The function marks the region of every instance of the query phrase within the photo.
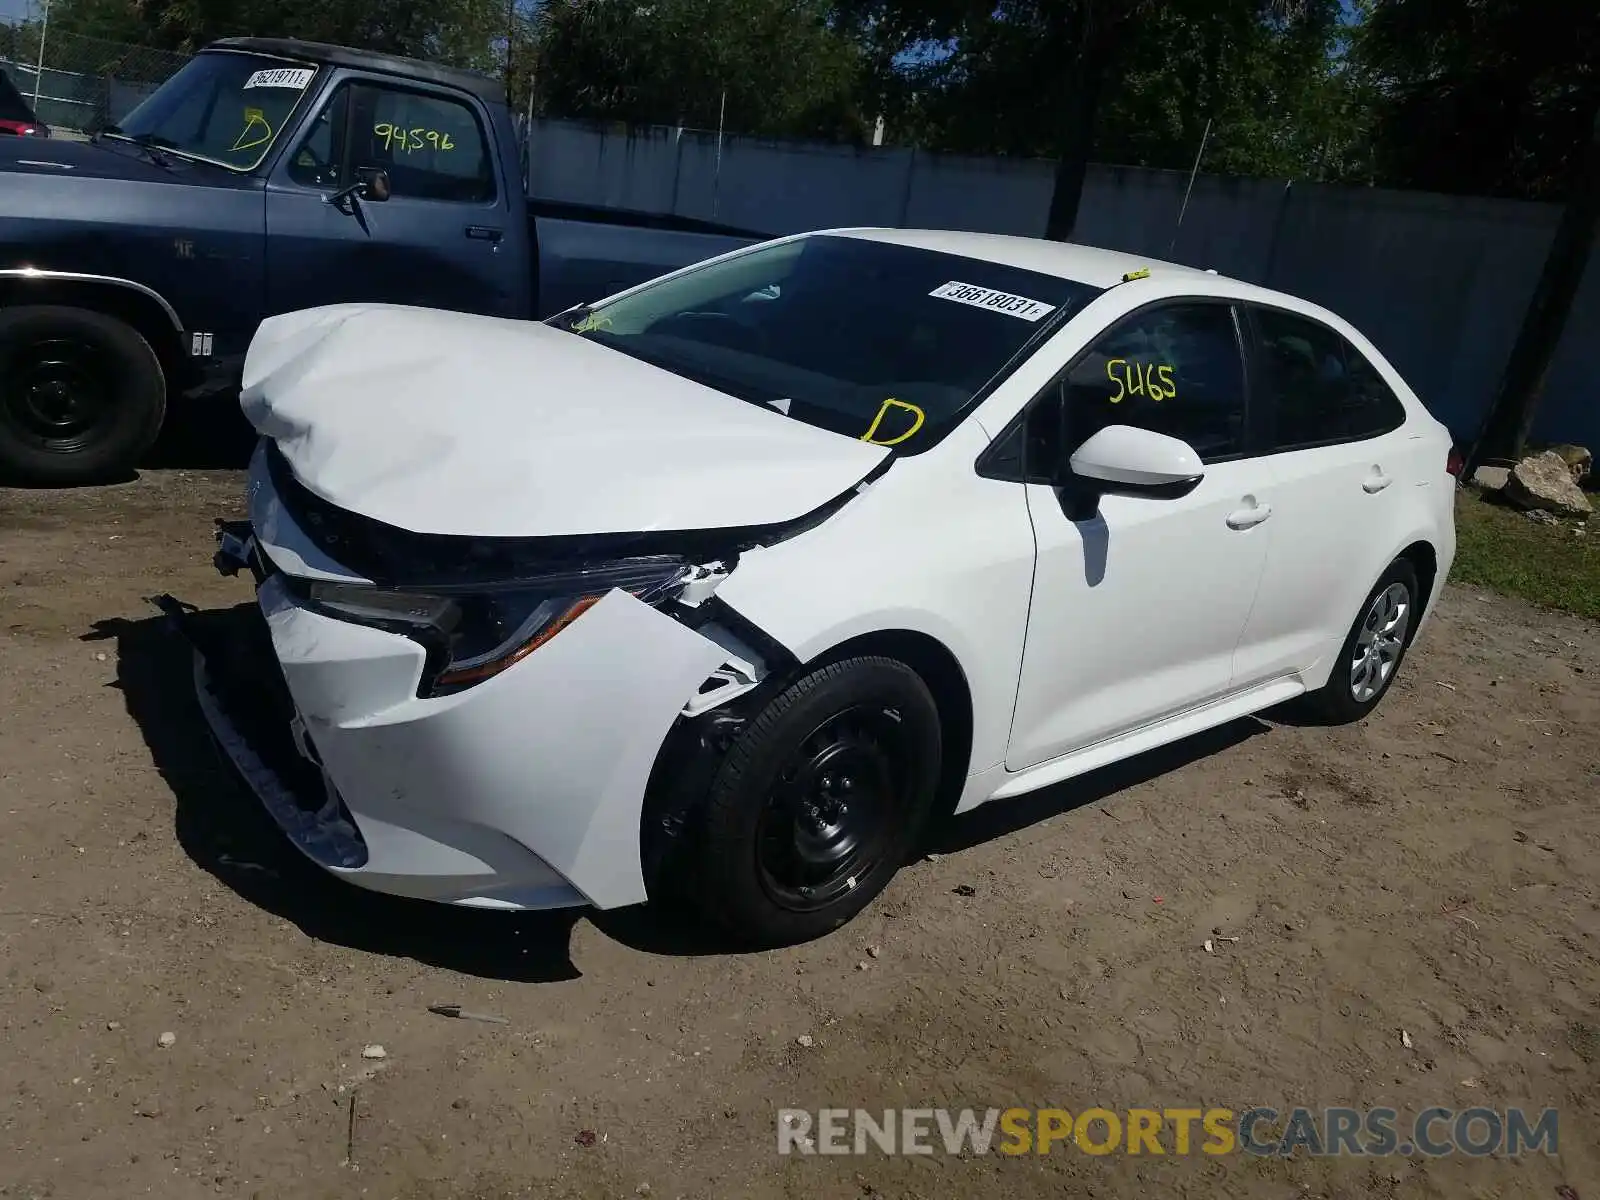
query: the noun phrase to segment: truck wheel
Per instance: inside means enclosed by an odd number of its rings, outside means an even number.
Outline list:
[[[885,657],[861,657],[827,665],[801,678],[772,700],[731,745],[712,782],[691,890],[705,913],[747,944],[778,945],[808,940],[840,926],[865,907],[888,883],[903,863],[930,811],[940,773],[940,727],[936,703],[921,677],[907,665]]]
[[[131,469],[156,438],[164,416],[166,387],[160,361],[139,332],[118,319],[91,310],[56,306],[25,306],[0,309],[0,475],[22,482],[57,487],[90,482]]]

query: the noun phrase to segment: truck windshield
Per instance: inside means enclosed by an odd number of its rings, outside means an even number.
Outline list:
[[[272,57],[212,50],[196,56],[119,123],[106,129],[107,136],[120,137],[240,171],[253,170],[266,156],[316,74],[315,66]]]
[[[914,453],[929,447],[960,421],[969,405],[1009,365],[1095,295],[1098,289],[1065,278],[907,245],[842,235],[813,235],[770,245],[664,279],[614,301],[552,317],[552,324],[722,391],[840,434]]]

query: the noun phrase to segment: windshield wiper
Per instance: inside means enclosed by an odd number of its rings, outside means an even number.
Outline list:
[[[96,135],[96,139],[102,136],[107,136],[131,143],[146,151],[154,163],[164,167],[170,165],[166,152],[173,151],[181,155],[187,156],[177,143],[162,135],[150,133],[128,134],[115,124],[103,126]]]

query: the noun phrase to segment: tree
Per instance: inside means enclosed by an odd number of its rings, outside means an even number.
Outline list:
[[[1586,143],[1600,100],[1600,4],[1562,0],[1365,0],[1355,54],[1376,79],[1379,92],[1374,140],[1378,174],[1387,184],[1448,192],[1559,200],[1569,184],[1574,153]]]
[[[1307,0],[1292,17],[1251,5],[1197,4],[1191,1],[1152,8],[1130,37],[1127,64],[1105,100],[1097,127],[1094,152],[1099,161],[1165,168],[1189,168],[1209,122],[1204,169],[1224,174],[1322,180],[1367,178],[1366,132],[1371,106],[1362,74],[1343,54],[1345,34],[1338,0]]]
[[[1588,141],[1576,154],[1569,197],[1547,254],[1546,261],[1481,432],[1469,454],[1468,469],[1474,469],[1489,457],[1521,458],[1549,369],[1557,350],[1586,271],[1600,226],[1600,115],[1594,115]]]
[[[840,12],[870,49],[873,78],[887,108],[920,143],[943,149],[1054,157],[1059,165],[1046,236],[1065,239],[1071,232],[1091,156],[1161,167],[1188,167],[1208,120],[1215,123],[1213,165],[1243,172],[1344,175],[1360,137],[1362,112],[1353,78],[1335,58],[1340,33],[1338,0],[908,0],[840,0]]]
[[[540,10],[534,92],[540,111],[564,116],[600,118],[639,124],[675,122],[706,128],[719,126],[746,133],[862,137],[866,126],[854,103],[861,63],[859,48],[831,28],[820,0],[552,0]]]
[[[65,32],[188,52],[220,37],[242,35],[296,37],[332,42],[461,65],[492,69],[498,61],[498,42],[504,37],[504,0],[195,0],[135,0],[134,4],[109,0],[54,0],[51,9],[51,26]]]

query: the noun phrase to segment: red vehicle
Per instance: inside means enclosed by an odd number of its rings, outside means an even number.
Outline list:
[[[41,137],[50,137],[50,128],[38,121],[22,94],[4,72],[0,72],[0,136],[6,134]]]

